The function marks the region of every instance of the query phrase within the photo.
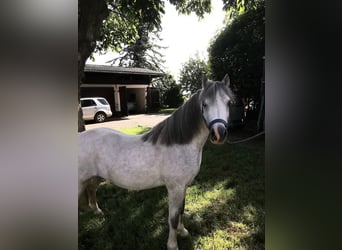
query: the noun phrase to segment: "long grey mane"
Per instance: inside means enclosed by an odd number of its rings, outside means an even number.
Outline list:
[[[178,109],[172,113],[172,115],[157,125],[150,131],[143,135],[142,140],[145,141],[149,141],[153,144],[159,143],[167,145],[180,144],[188,144],[200,130],[203,121],[202,119],[200,101],[200,92],[202,91],[197,91],[191,98]]]

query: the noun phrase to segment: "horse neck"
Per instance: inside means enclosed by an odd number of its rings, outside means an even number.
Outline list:
[[[201,123],[200,132],[194,137],[193,141],[198,149],[201,151],[208,138],[209,134],[209,131],[204,122],[205,121],[201,121],[202,125]]]
[[[202,115],[202,112],[199,107],[196,113],[199,118],[195,120],[198,122],[199,130],[198,128],[198,133],[194,136],[193,141],[200,150],[202,150],[203,147],[208,138],[209,134],[209,131],[206,125]],[[200,98],[200,92],[198,92],[191,98],[195,99],[193,100],[198,103]]]
[[[157,125],[149,132],[143,135],[142,138],[143,141],[149,141],[153,144],[159,143],[163,145],[170,146],[176,144],[180,145],[193,144],[195,143],[197,147],[203,147],[204,144],[209,134],[209,132],[204,123],[200,106],[199,99],[199,93],[197,93],[190,98],[191,99],[178,109],[169,117],[165,120]]]
[[[193,135],[191,142],[195,144],[198,149],[201,150],[205,143],[207,139],[209,134],[209,130],[207,128],[202,116],[202,112],[199,106],[199,104],[200,92],[197,92],[197,93],[193,95],[187,103],[186,102],[184,106],[180,111],[179,109],[178,117],[180,117],[183,119],[178,119],[178,122],[182,123],[181,128],[185,128],[186,127],[188,128],[188,132],[190,132],[189,128],[191,128],[195,131],[196,131]]]

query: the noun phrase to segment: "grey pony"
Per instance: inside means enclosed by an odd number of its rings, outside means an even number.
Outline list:
[[[142,135],[127,135],[108,128],[98,128],[79,133],[78,142],[79,150],[78,159],[79,163],[78,172],[78,181],[79,197],[86,188],[89,196],[89,206],[97,212],[102,213],[96,201],[96,188],[101,178],[108,180],[116,186],[130,190],[142,190],[166,185],[169,201],[169,234],[167,242],[167,250],[173,250],[178,249],[177,234],[184,237],[190,235],[183,223],[183,217],[185,201],[186,189],[199,172],[202,158],[202,149],[209,136],[210,140],[213,144],[223,144],[228,133],[227,126],[229,114],[229,105],[235,97],[229,87],[230,83],[229,77],[227,74],[222,81],[213,81],[203,78],[202,89],[197,92],[169,117],[146,133]]]

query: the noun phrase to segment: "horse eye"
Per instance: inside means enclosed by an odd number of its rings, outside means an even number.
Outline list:
[[[204,108],[208,106],[207,105],[206,103],[202,103],[202,107]]]
[[[227,106],[230,106],[232,102],[230,101],[228,101],[227,104]]]

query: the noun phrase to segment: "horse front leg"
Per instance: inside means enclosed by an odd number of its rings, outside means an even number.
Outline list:
[[[182,236],[187,236],[188,232],[185,228],[183,224],[183,219],[182,219],[184,211],[184,203],[186,186],[182,187],[178,186],[176,187],[167,187],[168,191],[169,203],[169,235],[167,245],[167,249],[170,250],[178,250],[177,237],[177,233],[178,233]]]
[[[177,232],[181,237],[185,237],[189,236],[189,234],[188,230],[184,227],[183,220],[184,215],[185,201],[185,194],[184,196],[180,212],[178,225],[177,228]]]

